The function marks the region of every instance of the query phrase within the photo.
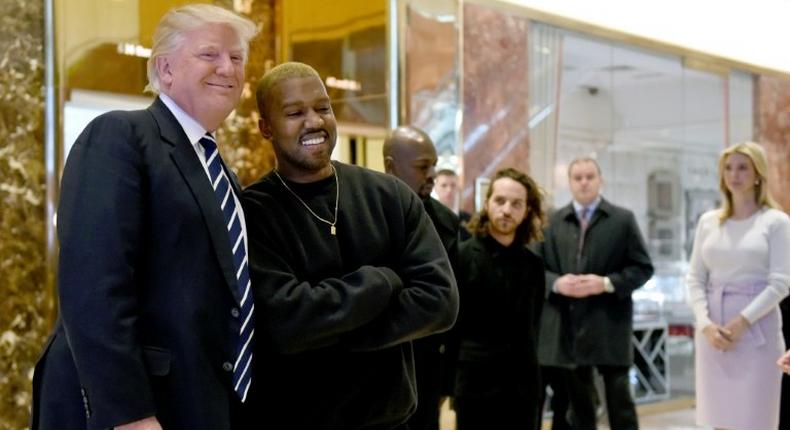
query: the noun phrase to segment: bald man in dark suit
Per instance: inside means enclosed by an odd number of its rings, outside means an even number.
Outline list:
[[[431,220],[448,255],[451,264],[455,270],[458,256],[460,220],[452,211],[430,196],[433,189],[436,176],[437,155],[434,144],[426,132],[414,126],[401,126],[391,131],[386,138],[383,150],[385,171],[404,181],[421,199],[426,212]],[[454,350],[457,343],[450,341],[453,331],[434,335],[413,341],[417,386],[418,406],[416,411],[408,421],[408,430],[438,430],[440,405],[442,398],[452,393]]]

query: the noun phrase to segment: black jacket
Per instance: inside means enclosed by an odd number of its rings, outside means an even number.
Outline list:
[[[439,417],[439,398],[451,395],[454,381],[454,359],[457,352],[452,336],[455,330],[445,332],[418,339],[413,342],[418,399],[418,406],[416,411],[408,421],[409,430],[419,430],[438,429]],[[458,218],[453,212],[438,201],[430,197],[423,201],[425,210],[432,222],[446,251],[453,270],[456,271],[459,245],[459,230],[460,222]]]
[[[653,273],[653,267],[633,213],[602,199],[589,221],[580,262],[577,256],[580,226],[571,203],[553,214],[545,231],[545,240],[536,246],[537,253],[543,257],[546,269],[546,303],[542,317],[539,356],[541,364],[567,367],[577,365],[632,365],[633,351],[631,343],[633,311],[631,293],[649,280]],[[557,278],[567,273],[600,275],[609,277],[616,291],[579,299],[566,297],[550,291]]]
[[[537,350],[538,327],[544,296],[544,268],[540,258],[520,243],[505,247],[492,238],[472,237],[460,245],[458,278],[460,294],[462,298],[457,327],[461,341],[455,390],[458,397],[484,397],[500,391],[516,391],[523,396],[524,412],[536,417],[540,390]]]

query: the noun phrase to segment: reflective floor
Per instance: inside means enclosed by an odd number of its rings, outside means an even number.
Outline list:
[[[693,402],[691,398],[683,398],[652,404],[639,406],[638,410],[640,425],[640,430],[701,430],[702,428],[695,425]],[[440,430],[454,430],[454,412],[447,407],[447,403],[444,403],[442,411],[442,417]],[[549,421],[544,421],[543,430],[549,430],[551,426]],[[609,430],[608,425],[602,423],[598,425],[600,430]],[[603,421],[606,421],[604,416]]]
[[[694,410],[689,408],[676,411],[660,413],[654,415],[640,416],[640,430],[691,430],[702,429],[695,425]]]

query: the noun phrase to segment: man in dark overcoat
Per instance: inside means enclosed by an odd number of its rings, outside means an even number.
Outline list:
[[[541,322],[539,357],[541,365],[550,367],[564,381],[572,411],[574,429],[595,429],[595,390],[593,382],[593,367],[603,376],[607,409],[611,428],[617,430],[639,428],[629,381],[629,370],[633,362],[633,351],[631,345],[633,310],[631,294],[653,275],[653,267],[634,216],[630,210],[612,204],[600,196],[602,181],[600,169],[594,158],[579,158],[569,164],[569,182],[574,201],[554,213],[545,232],[545,241],[537,245],[537,251],[544,259],[546,270],[546,300]]]

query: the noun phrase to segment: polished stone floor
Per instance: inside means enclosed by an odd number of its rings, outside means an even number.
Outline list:
[[[640,416],[640,430],[696,430],[702,428],[695,425],[694,410],[690,408],[680,410],[660,413],[644,416]]]
[[[640,425],[640,430],[702,430],[704,429],[695,425],[693,402],[690,398],[684,398],[648,405],[640,406],[638,409]],[[442,411],[441,430],[454,430],[454,414],[445,404]],[[550,422],[544,421],[543,430],[550,430]],[[609,430],[608,426],[603,423],[599,425],[599,430]]]

